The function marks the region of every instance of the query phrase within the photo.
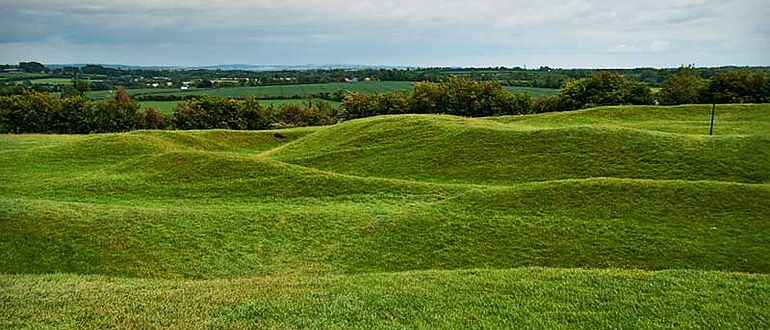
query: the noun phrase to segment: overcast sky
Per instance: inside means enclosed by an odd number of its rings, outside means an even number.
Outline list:
[[[0,64],[34,60],[46,63],[112,63],[139,65],[284,64],[352,64],[430,66],[625,67],[668,67],[690,64],[701,66],[739,65],[770,65],[770,0],[664,0],[632,1],[442,0],[412,1],[390,0],[252,0],[213,1],[209,0],[0,0]]]

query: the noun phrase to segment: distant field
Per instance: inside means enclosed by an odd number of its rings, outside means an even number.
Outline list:
[[[172,114],[175,108],[178,101],[140,101],[141,110],[144,110],[148,108],[154,108],[162,113],[167,114]]]
[[[264,86],[258,87],[233,87],[214,89],[193,89],[185,91],[177,89],[134,89],[128,90],[130,95],[134,96],[141,95],[174,95],[182,97],[188,95],[209,95],[227,97],[240,97],[251,95],[259,98],[305,96],[322,92],[334,92],[338,90],[369,93],[384,93],[403,90],[408,91],[412,90],[412,82],[379,81],[377,82],[338,83]],[[512,87],[508,86],[504,89],[513,92],[529,92],[535,97],[555,94],[557,90],[551,89],[520,87]],[[96,99],[103,98],[110,95],[111,91],[94,91],[87,93],[88,97]]]
[[[71,84],[72,80],[71,78],[50,78],[50,74],[38,73],[0,73],[0,82],[7,81],[15,81],[16,84],[21,84],[25,81],[29,81],[34,84],[49,84],[56,85],[67,84]],[[100,79],[88,79],[88,81],[94,82],[102,80]]]
[[[0,81],[17,81],[37,79],[45,78],[51,75],[40,73],[25,73],[0,73]]]
[[[141,101],[140,104],[142,110],[149,108],[154,108],[165,114],[172,114],[176,106],[179,101]],[[259,101],[261,105],[266,106],[272,105],[277,108],[282,104],[298,104],[302,105],[307,104],[308,100],[302,99],[277,99],[275,100],[261,100]],[[328,101],[323,101],[330,103],[334,107],[339,107],[340,102]]]
[[[42,84],[59,85],[63,85],[72,84],[72,79],[66,78],[46,78],[42,79],[36,79],[28,80],[33,84]],[[93,82],[97,82],[102,80],[95,79],[97,80],[88,80],[86,81]],[[21,81],[16,81],[17,84],[23,84],[25,80]]]
[[[178,91],[178,89],[171,89],[149,88],[142,89],[127,89],[128,93],[133,96],[151,93],[158,93]],[[113,95],[113,90],[99,90],[97,91],[91,91],[86,93],[86,96],[92,99],[102,99]]]
[[[31,80],[31,83],[36,84],[46,84],[59,85],[70,84],[72,83],[72,79],[66,78],[47,78],[45,79],[37,79]],[[96,79],[89,79],[88,82],[97,82],[102,80]]]
[[[44,84],[70,84],[72,83],[72,79],[64,78],[46,78],[44,79],[38,79],[30,80],[31,83]]]
[[[304,105],[308,103],[308,99],[276,99],[274,100],[260,100],[260,105],[267,106],[272,105],[277,108],[282,104],[297,104]],[[330,103],[334,107],[339,107],[341,103],[333,101],[318,100]]]
[[[756,105],[718,105],[714,137],[708,137],[710,105],[604,107],[570,112],[472,119],[445,115],[390,115],[347,121],[331,126],[259,131],[151,131],[82,135],[0,135],[0,315],[0,328],[80,327],[85,328],[474,328],[639,328],[770,329],[770,104]]]
[[[382,81],[378,82],[338,83],[282,85],[253,87],[233,87],[214,89],[193,89],[185,91],[177,89],[137,89],[129,90],[129,94],[134,95],[175,95],[179,96],[194,95],[209,95],[227,97],[240,97],[251,95],[261,98],[278,97],[290,97],[297,96],[304,97],[311,93],[328,92],[333,92],[340,90],[358,92],[375,92],[382,93],[401,90],[411,90],[411,82],[404,82]],[[110,91],[96,91],[88,93],[88,96],[92,98],[102,98],[109,95]]]
[[[558,89],[527,87],[505,86],[504,85],[504,89],[510,92],[522,93],[523,92],[529,93],[535,98],[542,96],[552,96],[558,93]]]

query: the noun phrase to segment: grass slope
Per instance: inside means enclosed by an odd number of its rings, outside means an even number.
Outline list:
[[[276,159],[299,165],[352,175],[397,178],[450,183],[512,184],[525,182],[600,177],[729,181],[751,183],[766,183],[770,181],[770,135],[719,135],[713,141],[705,135],[674,134],[605,125],[578,125],[537,128],[516,124],[505,124],[490,120],[468,119],[449,116],[410,115],[371,118],[343,123],[319,132],[273,154]],[[770,113],[763,108],[762,119],[768,121]]]
[[[0,228],[3,232],[0,268],[9,273],[42,273],[57,272],[154,277],[206,278],[289,273],[345,273],[490,267],[497,268],[528,266],[575,267],[616,267],[653,269],[682,268],[760,272],[770,272],[770,231],[767,227],[769,188],[740,185],[665,183],[607,180],[528,185],[521,188],[454,194],[427,187],[406,187],[368,182],[347,182],[325,178],[297,178],[286,175],[298,185],[324,189],[311,195],[330,195],[335,197],[290,197],[298,194],[293,186],[280,191],[283,184],[273,179],[252,179],[218,185],[206,182],[194,191],[186,184],[156,189],[144,182],[131,186],[132,179],[118,185],[136,192],[113,195],[116,185],[83,194],[90,203],[58,202],[27,198],[1,199]],[[172,199],[177,195],[199,195],[203,205]],[[239,186],[252,187],[228,197],[226,190],[236,191]],[[113,200],[127,200],[136,205],[122,205]]]
[[[770,262],[770,164],[768,126],[770,115],[767,105],[721,106],[714,141],[696,131],[707,107],[615,107],[546,115],[476,119],[420,115],[388,116],[352,121],[333,126],[269,131],[147,131],[79,136],[49,135],[0,135],[0,272],[0,308],[0,326],[169,327],[456,327],[498,325],[505,327],[647,327],[766,328]]]
[[[591,125],[606,125],[662,132],[686,134],[708,135],[712,105],[682,105],[665,107],[655,106],[611,107],[601,107],[577,111],[548,113],[535,115],[519,116],[490,117],[489,120],[537,129]],[[718,104],[715,109],[715,122],[714,135],[770,135],[770,104]]]

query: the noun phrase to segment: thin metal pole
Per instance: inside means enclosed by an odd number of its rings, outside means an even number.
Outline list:
[[[713,102],[712,107],[711,118],[710,129],[709,133],[710,137],[713,136],[713,130],[714,124],[715,110],[716,100],[715,96]]]

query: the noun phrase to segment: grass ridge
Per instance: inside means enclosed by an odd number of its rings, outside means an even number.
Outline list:
[[[0,328],[103,327],[156,328],[468,328],[477,327],[534,328],[767,328],[770,323],[770,151],[770,105],[735,106],[723,109],[714,143],[699,131],[705,106],[664,107],[617,107],[558,114],[473,119],[436,115],[385,116],[345,122],[335,126],[251,132],[229,131],[143,131],[85,136],[9,135],[0,137],[0,306]]]

